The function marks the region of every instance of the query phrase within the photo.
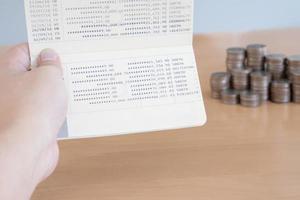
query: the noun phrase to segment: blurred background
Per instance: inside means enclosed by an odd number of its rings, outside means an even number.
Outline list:
[[[224,1],[216,0],[195,0],[195,33],[223,32],[242,31],[275,28],[300,26],[300,11],[299,13],[300,4],[299,0],[250,0],[228,0]],[[0,25],[1,29],[0,34],[0,45],[6,45],[26,41],[26,29],[24,15],[23,0],[1,0],[0,7]]]

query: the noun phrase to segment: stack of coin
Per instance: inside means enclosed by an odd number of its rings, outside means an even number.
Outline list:
[[[296,103],[300,103],[300,70],[298,69],[299,70],[294,70],[291,72],[292,82],[293,99],[294,102]]]
[[[262,102],[259,94],[256,93],[252,91],[245,91],[240,93],[240,101],[242,106],[249,107],[256,107],[260,106]]]
[[[244,67],[246,55],[246,50],[243,48],[238,47],[234,47],[232,48],[228,48],[227,51],[227,60],[226,58],[227,71],[231,71],[231,69],[242,68]]]
[[[256,93],[260,95],[262,101],[267,101],[269,98],[269,88],[271,80],[271,74],[267,72],[261,71],[255,71],[250,74],[251,79],[251,90]]]
[[[212,98],[219,99],[221,98],[221,92],[230,88],[230,83],[231,75],[229,73],[225,72],[217,72],[212,74],[210,81],[212,93],[211,92]]]
[[[264,68],[265,56],[267,52],[267,49],[266,45],[260,44],[252,44],[247,46],[247,66],[253,69],[254,70],[264,70]]]
[[[291,56],[287,58],[282,54],[273,54],[267,55],[267,49],[266,45],[260,44],[252,44],[247,46],[247,48],[235,47],[227,49],[227,57],[226,62],[227,68],[227,72],[220,72],[212,74],[210,82],[211,82],[212,96],[213,98],[220,99],[224,104],[235,105],[240,104],[249,107],[258,107],[265,101],[269,100],[275,103],[288,103],[292,100],[296,103],[300,103],[300,55]]]
[[[250,81],[249,76],[252,70],[248,68],[243,68],[239,69],[232,69],[231,72],[232,77],[233,89],[240,90],[238,91],[245,90],[249,89]]]
[[[272,79],[274,80],[278,80],[284,78],[285,74],[285,55],[281,54],[271,54],[266,56],[267,70],[268,71],[272,74]]]
[[[283,80],[276,80],[272,81],[271,86],[271,100],[275,103],[289,103],[291,100],[291,89],[290,82],[291,81],[282,79]]]
[[[221,93],[221,98],[223,103],[226,104],[231,105],[235,105],[239,104],[239,92],[235,90],[229,89],[230,90],[226,90]]]
[[[295,56],[291,56],[287,58],[287,74],[290,81],[292,77],[291,76],[291,71],[300,69],[300,55],[293,55]]]

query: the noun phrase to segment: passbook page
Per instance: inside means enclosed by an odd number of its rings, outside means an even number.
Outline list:
[[[25,5],[29,44],[33,68],[41,50],[45,48],[51,48],[58,52],[61,58],[64,70],[64,78],[69,98],[69,106],[67,119],[68,125],[68,138],[103,136],[199,126],[205,123],[206,117],[192,44],[193,26],[193,0],[112,0],[108,1],[100,0],[25,0]]]

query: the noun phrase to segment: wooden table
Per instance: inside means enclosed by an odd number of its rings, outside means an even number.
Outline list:
[[[260,42],[268,44],[271,51],[289,54],[300,53],[299,35],[300,29],[289,29],[258,32],[243,34],[223,34],[201,35],[195,37],[195,47],[208,118],[208,123],[203,127],[154,133],[60,142],[61,158],[59,165],[53,176],[44,183],[40,185],[32,199],[37,200],[192,200],[283,200],[300,199],[300,105],[279,105],[268,103],[257,109],[251,109],[238,106],[228,106],[210,98],[209,83],[209,76],[214,71],[224,70],[225,48],[234,45],[245,45],[252,42]]]

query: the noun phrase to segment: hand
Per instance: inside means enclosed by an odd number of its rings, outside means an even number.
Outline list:
[[[66,93],[62,76],[62,70],[59,57],[50,49],[42,51],[38,59],[38,67],[30,71],[27,70],[30,64],[28,45],[24,44],[12,48],[0,56],[0,89],[1,93],[0,98],[0,199],[11,200],[25,200],[29,199],[37,185],[54,171],[58,161],[59,152],[57,142],[57,134],[65,119],[67,107],[67,102]]]

